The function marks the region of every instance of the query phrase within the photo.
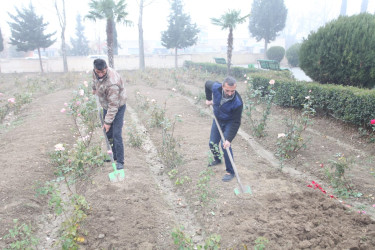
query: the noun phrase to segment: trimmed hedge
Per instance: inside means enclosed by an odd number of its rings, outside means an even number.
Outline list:
[[[184,61],[184,67],[189,68],[194,68],[202,70],[207,70],[208,72],[225,75],[227,74],[227,66],[213,63],[195,63],[191,61]],[[236,80],[239,80],[243,78],[244,74],[253,73],[259,71],[259,69],[253,68],[233,67],[231,67],[232,76],[239,79]]]
[[[285,55],[285,49],[283,47],[279,46],[275,46],[271,47],[267,50],[266,55],[268,59],[278,61],[280,63],[284,57]]]
[[[327,83],[369,88],[373,88],[375,84],[375,16],[368,13],[357,14],[359,15],[347,16],[340,16],[339,18],[328,23],[316,32],[312,32],[302,44],[300,49],[299,64],[301,68],[309,77],[315,81],[326,84]]]
[[[232,72],[231,76],[235,77],[238,81],[242,80],[245,74],[254,73],[259,72],[267,75],[271,75],[272,77],[285,78],[292,78],[292,73],[289,71],[267,71],[258,69],[253,67],[254,68],[235,67],[231,67],[231,72]],[[225,75],[227,74],[227,66],[213,63],[195,63],[191,61],[184,61],[184,67],[189,68],[193,68],[207,71],[213,73]]]
[[[289,65],[293,66],[291,67],[295,67],[299,66],[299,52],[301,45],[300,43],[297,43],[293,45],[286,51],[286,57],[288,61]]]
[[[369,123],[371,119],[375,119],[375,90],[368,90],[355,87],[347,87],[338,85],[328,84],[323,85],[318,83],[311,83],[276,79],[274,87],[276,94],[274,98],[274,103],[281,106],[301,109],[306,100],[306,96],[313,96],[313,108],[321,114],[330,115],[342,121],[355,125],[363,127],[370,127]],[[252,75],[254,89],[268,86],[270,78],[257,75]],[[293,102],[291,99],[293,96]]]

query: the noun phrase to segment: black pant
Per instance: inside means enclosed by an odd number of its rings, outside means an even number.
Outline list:
[[[126,105],[124,105],[119,108],[117,113],[108,132],[107,131],[107,136],[109,140],[113,139],[113,143],[112,150],[114,159],[119,163],[124,164],[124,147],[122,135],[122,130]],[[107,115],[107,110],[103,108],[103,116]]]

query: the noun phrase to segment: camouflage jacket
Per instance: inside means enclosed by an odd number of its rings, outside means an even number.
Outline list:
[[[99,97],[99,101],[102,107],[108,111],[104,119],[105,124],[112,124],[113,121],[118,111],[119,107],[123,106],[126,102],[127,97],[126,96],[126,92],[123,81],[120,75],[112,68],[108,67],[107,70],[107,75],[102,79],[98,79],[93,70],[93,83],[92,87],[98,97]]]

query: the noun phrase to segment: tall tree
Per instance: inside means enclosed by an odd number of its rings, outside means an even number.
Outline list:
[[[144,45],[143,28],[143,8],[151,4],[154,1],[150,0],[151,1],[140,0],[139,3],[139,15],[138,22],[139,46],[139,69],[143,71],[145,68]]]
[[[283,0],[254,0],[252,5],[252,9],[250,15],[249,26],[249,30],[252,36],[254,36],[257,41],[264,39],[264,55],[266,55],[267,47],[268,43],[275,40],[281,30],[282,31],[284,29],[287,16],[287,10]]]
[[[177,57],[178,53],[178,49],[183,49],[191,46],[197,43],[199,30],[196,24],[191,24],[191,19],[189,15],[183,13],[183,5],[182,0],[173,0],[171,6],[171,12],[169,16],[168,26],[167,30],[162,32],[161,41],[163,46],[167,48],[167,49],[174,48],[175,52],[175,68],[177,69],[178,65],[178,61]]]
[[[122,23],[129,26],[132,22],[126,19],[127,15],[126,8],[127,4],[125,4],[125,0],[119,0],[117,4],[114,0],[92,0],[89,4],[90,10],[86,17],[87,18],[96,22],[97,19],[101,20],[104,19],[106,20],[106,25],[107,45],[108,51],[107,51],[109,63],[109,67],[114,67],[113,52],[113,41],[114,36],[113,31],[114,33],[113,23]]]
[[[76,39],[71,38],[70,41],[72,45],[72,49],[71,51],[72,55],[77,56],[85,56],[89,54],[89,46],[88,41],[84,34],[84,27],[82,24],[81,19],[81,15],[78,14],[76,17],[76,22],[77,22],[75,31]]]
[[[363,13],[367,11],[368,5],[368,0],[362,0],[361,8],[360,12]]]
[[[232,55],[233,47],[233,31],[236,27],[239,23],[240,24],[244,23],[249,16],[249,15],[244,16],[240,18],[240,10],[228,10],[227,12],[223,14],[220,18],[211,18],[212,25],[213,24],[219,26],[223,29],[221,30],[227,29],[230,31],[229,32],[227,40],[227,74],[230,75],[230,71]]]
[[[347,7],[347,0],[342,0],[340,14],[341,16],[345,16],[346,15]]]
[[[63,65],[64,73],[66,73],[68,72],[67,53],[65,37],[66,23],[66,17],[65,4],[65,0],[62,0],[62,9],[61,13],[60,11],[57,4],[57,0],[55,0],[55,6],[57,13],[58,18],[61,29],[61,48],[63,59]]]
[[[37,16],[31,3],[28,8],[23,7],[20,11],[17,7],[16,9],[17,15],[8,14],[13,21],[8,23],[11,29],[11,33],[10,44],[17,46],[17,51],[25,51],[25,52],[37,49],[38,53],[41,71],[43,73],[43,69],[40,50],[42,48],[47,48],[53,44],[57,39],[51,40],[53,35],[55,35],[56,32],[48,34],[44,34],[44,32],[48,23],[43,23],[43,17],[39,17]]]

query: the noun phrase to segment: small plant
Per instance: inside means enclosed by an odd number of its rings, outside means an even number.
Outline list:
[[[78,134],[81,139],[86,146],[89,146],[92,138],[93,132],[97,127],[99,125],[98,120],[98,110],[95,97],[91,94],[89,94],[90,90],[87,82],[85,82],[79,86],[79,90],[75,92],[73,97],[70,102],[65,104],[68,110],[67,113],[70,114],[73,120]],[[65,107],[60,111],[65,113]]]
[[[270,114],[273,99],[276,93],[273,89],[273,86],[275,82],[274,80],[270,80],[270,84],[266,90],[263,86],[255,90],[253,88],[251,79],[245,75],[247,82],[247,89],[245,101],[245,112],[252,128],[252,132],[254,136],[258,137],[258,138],[266,136],[265,130],[267,121]],[[260,119],[256,119],[254,114],[260,105],[266,106],[263,108],[262,115]]]
[[[138,132],[134,123],[131,123],[131,126],[130,124],[128,134],[129,138],[129,142],[132,147],[139,148],[143,145],[144,137],[144,135]]]
[[[200,178],[198,181],[197,186],[197,192],[199,196],[199,200],[204,204],[206,204],[209,200],[213,199],[211,197],[213,196],[213,192],[210,187],[209,182],[211,178],[214,174],[213,170],[211,168],[207,168],[207,169],[203,171],[199,174]]]
[[[253,242],[255,243],[254,250],[263,250],[267,247],[266,246],[269,242],[267,238],[265,237],[259,237]]]
[[[138,110],[146,111],[149,110],[150,106],[150,100],[139,92],[140,91],[135,91],[136,107],[137,111]]]
[[[178,248],[179,250],[190,249],[194,249],[194,244],[191,237],[186,236],[184,232],[183,233],[184,227],[181,226],[180,228],[174,228],[172,232],[172,236],[174,243]]]
[[[347,177],[347,173],[350,169],[350,162],[343,154],[339,153],[335,155],[336,160],[330,160],[331,164],[331,168],[325,167],[325,174],[330,181],[332,186],[334,189],[334,194],[342,198],[357,197],[363,196],[362,194],[354,191],[353,185]]]
[[[176,178],[177,174],[178,174],[178,170],[174,168],[175,169],[170,170],[168,173],[169,178],[172,179]]]
[[[216,250],[220,249],[221,236],[216,234],[212,234],[214,235],[210,235],[205,241],[205,245],[203,246],[198,246],[197,249],[205,249]]]
[[[158,148],[158,152],[159,156],[162,160],[163,164],[170,168],[175,168],[180,165],[181,165],[183,161],[183,156],[179,153],[178,149],[180,146],[179,140],[174,137],[174,130],[176,122],[180,120],[178,116],[175,116],[175,120],[171,123],[166,119],[165,118],[163,122],[162,137],[162,144],[160,148]]]
[[[37,245],[39,240],[32,234],[32,226],[24,223],[20,224],[17,219],[13,219],[14,227],[8,231],[9,233],[4,236],[3,239],[7,240],[8,239],[9,240],[8,247],[10,248],[4,248],[7,249],[24,249],[28,250],[35,249]]]
[[[37,196],[40,195],[49,196],[49,201],[48,203],[49,207],[53,208],[56,215],[60,215],[63,213],[65,204],[61,196],[61,194],[57,186],[56,182],[46,182],[43,186],[39,186],[36,190]]]
[[[151,108],[150,119],[149,121],[150,127],[156,127],[161,128],[166,119],[165,115],[166,111],[166,108],[161,108],[157,105],[155,101],[151,101],[153,104]]]
[[[190,183],[192,181],[190,177],[186,176],[180,178],[178,176],[177,180],[176,178],[175,185],[183,185],[185,183]]]
[[[174,241],[174,243],[178,248],[180,250],[188,250],[193,249],[204,250],[208,249],[212,250],[216,250],[220,249],[220,245],[221,237],[220,235],[214,234],[211,235],[205,239],[205,244],[203,245],[195,245],[193,242],[192,238],[188,236],[183,232],[184,228],[184,227],[180,226],[179,228],[174,228],[172,232],[172,237]]]
[[[199,91],[198,95],[194,97],[195,100],[195,104],[200,103],[198,102],[204,101],[206,100],[206,96],[204,92],[203,91]]]
[[[315,110],[312,106],[313,101],[311,96],[306,96],[306,103],[304,103],[302,113],[301,115],[294,115],[292,110],[290,113],[290,117],[285,119],[287,129],[285,133],[278,134],[276,156],[278,156],[281,161],[281,166],[283,166],[283,162],[287,159],[292,158],[294,154],[302,148],[307,148],[307,143],[302,136],[302,133],[306,130],[307,126],[311,125],[312,123],[311,117],[315,115]],[[291,101],[292,103],[294,99],[292,95]]]
[[[103,165],[103,161],[106,156],[101,151],[100,146],[87,147],[83,141],[77,141],[77,142],[72,149],[68,150],[65,149],[65,145],[61,144],[55,144],[55,151],[52,152],[50,156],[51,156],[52,164],[55,166],[56,170],[55,174],[58,176],[63,176],[73,182],[74,182],[79,178],[83,178],[87,176],[89,170],[95,169],[95,167]]]
[[[84,238],[79,231],[81,223],[86,219],[87,215],[86,213],[90,208],[84,197],[80,195],[74,194],[70,201],[71,206],[74,208],[70,215],[62,224],[60,230],[60,238],[59,242],[63,249],[78,249],[78,245],[77,242],[84,242]]]

